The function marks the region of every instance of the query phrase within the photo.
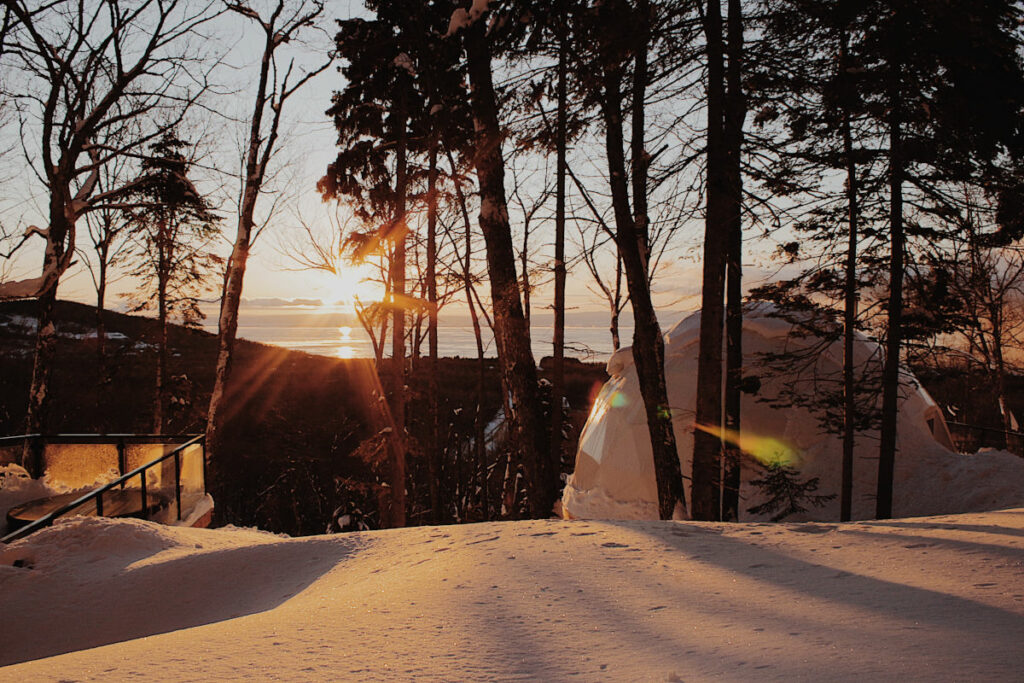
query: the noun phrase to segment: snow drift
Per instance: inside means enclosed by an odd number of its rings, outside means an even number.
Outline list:
[[[829,391],[835,392],[841,379],[842,343],[823,344],[819,339],[798,334],[792,324],[772,314],[774,309],[763,305],[745,313],[743,341],[746,374],[760,373],[761,385],[756,394],[742,396],[742,432],[779,444],[803,479],[819,477],[819,494],[839,494],[842,446],[838,430],[825,428],[822,419]],[[897,517],[998,509],[1024,504],[1024,459],[1006,452],[990,452],[968,456],[955,453],[940,409],[909,372],[903,373],[894,490],[894,513]],[[609,379],[595,402],[580,439],[574,473],[569,477],[562,499],[563,514],[576,518],[657,519],[657,496],[648,429],[630,347],[616,352],[608,362]],[[697,312],[678,323],[666,336],[666,376],[675,432],[688,499],[692,454],[700,316]],[[853,517],[858,520],[873,517],[877,475],[877,431],[861,431],[857,436],[854,467]],[[859,334],[854,348],[859,375],[868,378],[882,362],[879,344]],[[740,519],[752,519],[747,509],[763,501],[765,496],[749,483],[760,475],[755,465],[745,457],[742,477]],[[787,519],[794,520],[836,520],[840,517],[838,496],[829,503]],[[795,354],[791,370],[762,370],[770,354]],[[790,390],[804,406],[781,407],[772,402]]]
[[[238,680],[429,681],[930,680],[1014,680],[1024,668],[1024,591],[1019,570],[1024,559],[1024,510],[955,516],[841,524],[716,524],[695,522],[544,520],[414,528],[292,539],[244,529],[185,529],[132,520],[71,518],[9,547],[0,558],[0,681]]]

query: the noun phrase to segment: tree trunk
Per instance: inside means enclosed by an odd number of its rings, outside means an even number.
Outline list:
[[[563,415],[562,406],[564,393],[565,311],[566,266],[565,261],[566,146],[567,90],[567,55],[566,20],[563,15],[559,20],[559,52],[557,80],[556,149],[556,202],[554,256],[553,340],[550,407],[551,413],[550,435],[551,447],[550,457],[553,470],[556,475],[561,474],[561,458],[563,443]]]
[[[232,253],[228,261],[224,288],[218,320],[218,352],[214,383],[207,416],[206,439],[206,452],[208,465],[216,473],[216,454],[221,448],[221,431],[226,420],[225,401],[226,388],[230,378],[237,334],[238,316],[245,271],[249,252],[253,217],[258,190],[252,185],[252,174],[247,178],[237,226],[236,238]]]
[[[105,298],[107,283],[107,275],[108,257],[106,249],[103,249],[99,255],[97,282],[96,327],[97,345],[96,349],[97,359],[97,383],[95,397],[100,424],[96,426],[101,434],[107,434],[109,421],[106,403],[107,399],[107,391],[110,379],[106,353],[105,312]]]
[[[501,133],[492,78],[490,51],[482,22],[478,22],[468,29],[466,37],[476,149],[474,160],[477,172],[481,200],[480,225],[485,241],[494,317],[494,330],[504,391],[510,399],[510,419],[530,491],[529,500],[531,516],[548,517],[554,501],[555,486],[548,475],[544,429],[540,420],[536,368],[530,345],[530,334],[524,315],[515,270],[515,260],[504,187],[504,165],[501,149]]]
[[[734,436],[741,432],[741,416],[743,365],[742,336],[742,215],[743,193],[741,158],[746,107],[742,86],[743,20],[740,0],[728,0],[728,49],[727,90],[725,106],[724,132],[729,180],[729,227],[727,265],[726,354],[725,424]],[[727,521],[738,521],[741,477],[741,451],[737,442],[732,441],[725,450],[722,496],[722,520]]]
[[[885,360],[883,368],[882,385],[883,392],[876,505],[876,519],[886,519],[892,517],[894,469],[898,422],[900,359],[902,329],[904,260],[905,251],[902,206],[903,162],[901,150],[901,122],[898,110],[898,87],[896,83],[900,65],[890,64],[890,108],[889,121],[890,165],[889,174],[891,255],[890,253],[888,317]]]
[[[34,363],[30,389],[25,431],[26,434],[45,434],[50,430],[47,410],[49,406],[48,396],[56,350],[57,337],[54,322],[54,309],[56,297],[56,286],[40,295],[37,305],[37,329],[34,353]],[[40,452],[27,440],[21,464],[35,478],[43,476],[43,465]]]
[[[849,225],[844,292],[843,369],[843,445],[840,504],[840,521],[850,521],[852,517],[852,491],[856,418],[854,359],[855,326],[858,313],[858,294],[856,274],[859,219],[858,188],[849,111],[845,104],[842,119],[843,152],[846,163],[848,214]],[[845,30],[840,37],[840,78],[848,78],[846,69],[848,64],[847,35]]]
[[[388,525],[393,528],[404,527],[406,523],[406,453],[405,414],[406,410],[405,341],[406,236],[407,230],[405,222],[407,181],[407,148],[404,98],[400,96],[395,117],[400,127],[397,135],[396,164],[395,209],[391,232],[394,242],[394,250],[391,265],[393,316],[392,321],[391,410],[396,432],[390,436],[394,443],[389,461],[389,482],[391,498]]]
[[[486,377],[486,361],[481,326],[474,299],[472,272],[472,227],[465,198],[458,180],[455,162],[449,150],[447,155],[452,171],[456,196],[463,220],[466,251],[464,256],[462,273],[465,292],[473,330],[477,354],[477,369],[476,406],[474,414],[474,452],[480,486],[480,501],[483,520],[489,520],[489,499],[487,454],[485,444],[485,418],[483,410],[483,400]]]
[[[1002,324],[1000,306],[993,302],[990,318],[992,322],[992,347],[995,364],[995,385],[1003,429],[1003,448],[1009,451],[1010,443],[1010,435],[1013,430],[1010,410],[1006,398],[1006,369],[1003,351],[1003,343]]]
[[[33,368],[26,413],[25,434],[46,434],[49,430],[48,410],[49,392],[56,353],[57,338],[54,320],[54,311],[61,270],[69,255],[66,249],[73,249],[74,239],[74,226],[68,215],[71,199],[70,194],[58,181],[51,179],[50,184],[49,226],[42,270],[44,281],[38,300],[36,337],[33,358]],[[42,476],[41,453],[27,442],[22,458],[22,465],[34,477]]]
[[[621,253],[616,252],[616,278],[614,295],[611,301],[610,310],[610,332],[612,339],[613,351],[617,351],[621,348],[620,325],[621,302],[622,280],[623,273]]]
[[[524,218],[523,228],[522,247],[520,257],[521,264],[522,300],[524,316],[528,330],[530,328],[531,320],[531,287],[529,269],[529,238],[530,234],[529,217]]]
[[[106,341],[104,309],[105,311],[105,296],[107,284],[107,257],[105,253],[100,255],[99,270],[97,281],[96,325],[97,343],[97,355],[101,380],[105,377],[105,347]]]
[[[167,322],[167,283],[165,274],[161,273],[158,277],[158,329],[157,354],[153,425],[154,434],[162,434],[165,422],[164,409],[166,402],[166,385],[168,353],[167,348],[168,333]]]
[[[692,481],[693,519],[715,520],[720,518],[720,505],[722,401],[722,370],[724,273],[730,225],[728,160],[724,138],[724,76],[722,49],[722,24],[719,0],[708,0],[704,26],[707,41],[708,63],[707,207],[706,216],[696,403],[696,423],[699,428],[695,430]]]
[[[169,228],[166,218],[160,218],[158,222],[157,245],[157,292],[158,328],[156,374],[153,413],[153,434],[163,434],[165,421],[164,410],[166,403],[166,386],[168,353],[167,348],[168,331],[167,326],[167,293],[171,258],[170,249]]]
[[[438,139],[436,133],[432,136],[429,157],[428,179],[427,236],[427,263],[426,282],[428,305],[428,360],[427,364],[428,386],[428,442],[427,446],[430,474],[429,492],[434,523],[442,523],[442,512],[440,486],[441,466],[441,450],[439,437],[438,384],[438,301],[436,277],[437,263],[437,174]]]
[[[635,213],[630,210],[623,144],[622,67],[606,62],[602,71],[603,91],[602,111],[604,115],[610,186],[616,225],[616,243],[621,254],[634,315],[633,355],[650,434],[658,496],[659,515],[661,519],[672,519],[679,509],[684,516],[686,508],[681,472],[664,372],[664,343],[650,294],[648,275],[646,232],[646,178],[647,156],[643,146],[643,101],[646,84],[646,31],[635,54],[633,126],[633,151],[634,191],[642,196],[634,198]],[[646,24],[647,17],[645,13],[640,19]]]

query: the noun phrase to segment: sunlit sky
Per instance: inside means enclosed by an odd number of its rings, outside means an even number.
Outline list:
[[[333,67],[316,78],[287,105],[275,179],[267,184],[270,191],[289,197],[282,208],[275,213],[252,250],[245,281],[244,298],[268,305],[299,299],[346,305],[354,294],[367,301],[380,289],[360,282],[367,270],[351,267],[339,279],[327,273],[299,269],[281,251],[301,222],[323,226],[335,208],[322,202],[314,186],[335,154],[335,132],[324,112],[330,104],[331,92],[343,86],[343,78]],[[234,233],[238,179],[227,174],[238,170],[244,126],[252,102],[251,84],[256,72],[251,26],[231,15],[215,28],[216,47],[229,55],[219,74],[234,93],[217,96],[215,110],[224,116],[200,119],[196,129],[206,132],[198,142],[209,147],[207,159],[195,178],[222,211],[224,235],[219,250],[227,256]],[[657,305],[677,311],[696,309],[700,286],[699,244],[704,224],[695,221],[679,233],[655,283]],[[30,224],[43,224],[44,191],[29,173],[19,173],[16,180],[7,180],[0,193],[0,218],[9,232]],[[329,17],[320,23],[323,30],[295,53],[300,63],[310,65],[321,59],[334,31],[334,19],[361,14],[361,4],[352,0],[328,4]],[[608,305],[597,292],[585,267],[580,263],[570,274],[567,290],[569,318],[579,312],[604,311]],[[60,297],[92,303],[96,299],[91,279],[81,260],[61,280]],[[38,240],[0,270],[6,280],[38,275],[42,254],[42,240]],[[538,264],[550,263],[552,226],[549,218],[530,241],[539,247],[535,257]],[[125,295],[135,292],[137,283],[126,277],[113,282],[107,306],[116,309],[125,307]],[[763,257],[747,267],[748,283],[774,276],[775,268]],[[550,304],[551,286],[542,286],[533,296],[535,310],[542,311]],[[448,315],[465,313],[461,302],[449,308]],[[9,125],[3,134],[10,140],[17,127]],[[214,293],[208,309],[215,310]],[[482,242],[474,247],[482,255]],[[80,237],[86,227],[79,225]]]

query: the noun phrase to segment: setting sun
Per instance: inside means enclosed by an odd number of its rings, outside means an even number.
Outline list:
[[[346,265],[338,270],[337,275],[330,276],[326,284],[327,292],[326,298],[328,303],[339,304],[350,307],[359,302],[364,304],[382,300],[384,295],[384,289],[382,284],[371,279],[372,268],[366,265]]]

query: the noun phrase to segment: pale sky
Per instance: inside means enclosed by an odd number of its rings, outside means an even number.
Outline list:
[[[276,246],[298,225],[299,217],[314,224],[322,223],[334,207],[323,204],[314,186],[335,154],[335,130],[324,112],[329,106],[332,92],[344,84],[334,66],[313,81],[286,105],[284,129],[277,157],[284,169],[269,189],[282,189],[294,198],[289,207],[277,213],[253,249],[246,274],[244,296],[248,299],[320,299],[326,302],[337,300],[338,283],[326,273],[297,272]],[[236,221],[233,208],[239,182],[224,173],[238,167],[244,124],[220,118],[201,122],[207,132],[200,143],[208,146],[210,162],[220,173],[200,171],[199,184],[205,183],[224,214],[222,254],[228,255]],[[257,67],[253,58],[253,33],[248,23],[232,17],[217,28],[218,46],[228,53],[225,67],[219,72],[225,83],[238,93],[217,96],[213,109],[229,117],[246,120],[253,96],[244,89],[252,83]],[[676,311],[696,309],[700,288],[699,246],[703,231],[702,220],[685,227],[673,240],[673,249],[655,283],[656,304]],[[31,175],[23,172],[0,188],[0,218],[8,229],[42,221],[43,190]],[[567,294],[569,312],[606,310],[606,302],[593,291],[593,280],[581,263],[569,275]],[[328,4],[329,18],[321,23],[324,30],[297,54],[300,63],[311,64],[319,60],[334,31],[334,19],[361,11],[361,3],[351,1]],[[95,297],[91,279],[80,261],[61,279],[60,297],[92,303]],[[17,279],[38,274],[42,241],[38,241],[0,269],[0,276]],[[107,298],[110,309],[124,307],[120,294],[133,291],[135,284],[128,278],[112,284],[113,294]],[[774,269],[765,257],[747,267],[748,283],[773,275]],[[544,246],[536,258],[540,264],[551,259],[550,228],[544,227],[531,243]],[[550,303],[550,286],[534,293],[534,309],[540,311]],[[483,242],[474,245],[478,255],[483,255]],[[7,154],[24,165],[23,156]],[[3,132],[10,139],[16,125]],[[84,220],[78,229],[81,237],[85,233]],[[567,245],[570,258],[575,248]],[[511,210],[514,224],[518,214]]]

